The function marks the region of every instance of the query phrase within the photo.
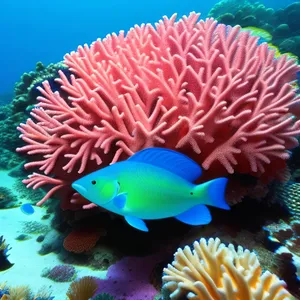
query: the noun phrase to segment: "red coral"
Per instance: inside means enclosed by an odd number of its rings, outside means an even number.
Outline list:
[[[80,229],[75,229],[70,233],[68,235],[64,240],[63,246],[67,251],[77,253],[82,253],[90,250],[95,247],[95,246],[97,242],[100,238],[101,236],[105,235],[105,230],[89,228],[84,228]]]
[[[26,164],[26,168],[36,167],[46,175],[53,174],[57,180],[37,173],[24,181],[27,185],[36,188],[48,183],[56,185],[39,204],[43,203],[54,192],[62,186],[67,186],[81,175],[96,169],[126,158],[142,148],[156,146],[171,148],[187,154],[204,168],[219,176],[237,172],[260,176],[264,173],[273,175],[274,169],[283,168],[289,156],[288,150],[298,145],[296,137],[300,132],[300,123],[292,118],[288,107],[300,103],[291,84],[300,68],[285,56],[276,59],[266,43],[257,46],[257,38],[246,32],[241,32],[239,27],[229,27],[210,19],[198,21],[199,14],[191,13],[189,17],[184,17],[175,23],[176,16],[165,18],[154,27],[150,24],[134,27],[129,32],[109,35],[105,39],[96,41],[90,46],[79,47],[77,51],[65,56],[65,63],[73,74],[69,81],[62,71],[57,81],[68,97],[53,91],[47,81],[43,83],[38,105],[42,109],[35,109],[26,123],[18,127],[27,145],[16,150],[38,156],[35,161]]]

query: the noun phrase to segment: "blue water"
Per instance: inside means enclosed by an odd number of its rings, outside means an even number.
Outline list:
[[[78,45],[87,44],[112,32],[117,32],[122,29],[126,30],[135,24],[155,22],[164,15],[171,16],[175,11],[180,15],[187,14],[191,11],[201,12],[204,17],[217,0],[204,1],[200,0],[153,0],[149,1],[135,0],[117,0],[113,1],[93,0],[17,0],[13,1],[3,0],[1,4],[0,15],[0,34],[1,38],[0,59],[0,94],[11,93],[15,83],[24,72],[34,70],[36,62],[41,61],[45,64],[62,60],[64,54],[76,49]],[[285,6],[294,1],[290,0],[280,1],[266,0],[261,2],[271,7]]]

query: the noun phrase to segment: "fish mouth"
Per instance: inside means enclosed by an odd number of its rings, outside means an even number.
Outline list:
[[[72,184],[72,188],[74,189],[79,193],[84,196],[87,192],[86,188],[85,188],[82,186],[78,184]]]

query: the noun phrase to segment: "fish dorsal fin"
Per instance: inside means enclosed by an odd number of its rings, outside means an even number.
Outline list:
[[[147,148],[136,153],[127,160],[131,161],[140,162],[150,164],[161,168],[169,171],[191,182],[193,182],[201,176],[202,172],[201,167],[195,162],[191,159],[185,155],[175,151],[169,149],[161,148]]]

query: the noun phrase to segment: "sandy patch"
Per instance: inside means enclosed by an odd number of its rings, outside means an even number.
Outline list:
[[[45,225],[49,226],[51,220],[42,220],[42,217],[45,213],[45,209],[38,207],[34,207],[36,212],[32,215],[25,215],[20,208],[4,209],[0,209],[0,236],[3,235],[6,241],[12,248],[9,252],[9,259],[11,263],[14,263],[14,266],[8,270],[0,273],[0,282],[6,282],[10,285],[29,285],[33,292],[35,293],[44,286],[49,287],[53,292],[54,299],[66,299],[65,295],[70,283],[56,283],[49,279],[41,277],[41,273],[44,268],[62,264],[59,260],[56,254],[51,253],[47,255],[42,256],[38,254],[42,244],[36,241],[37,235],[32,235],[31,239],[23,241],[17,241],[15,238],[21,234],[24,222],[29,221],[37,221]],[[106,271],[94,271],[86,267],[74,266],[77,271],[78,277],[89,276],[94,276],[105,279]],[[0,171],[0,186],[9,188],[11,189],[16,179],[7,175],[8,172]]]

